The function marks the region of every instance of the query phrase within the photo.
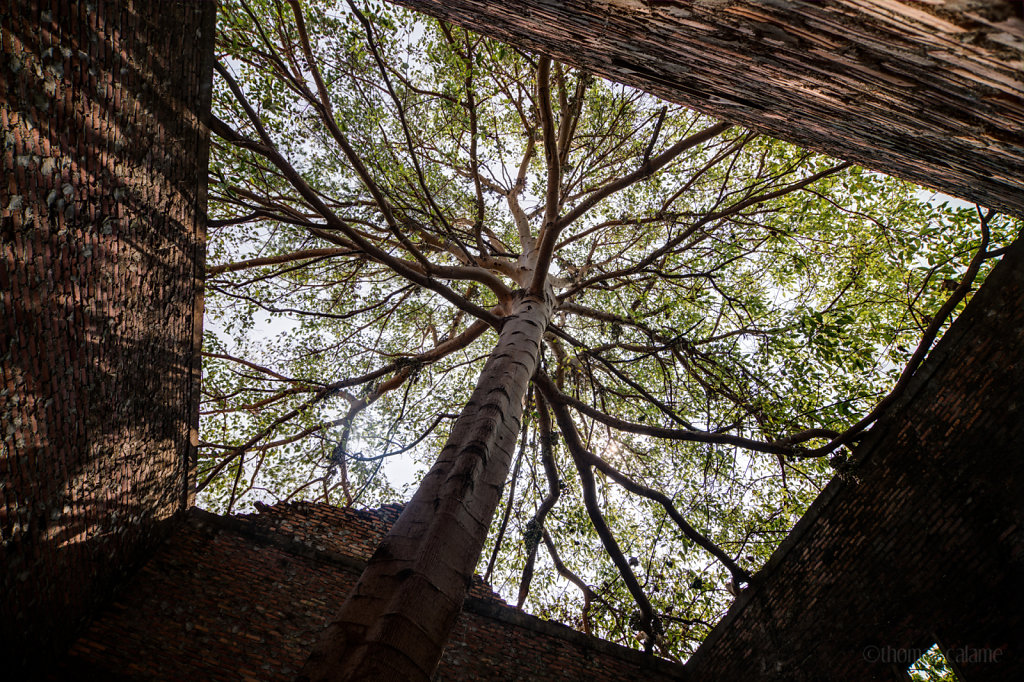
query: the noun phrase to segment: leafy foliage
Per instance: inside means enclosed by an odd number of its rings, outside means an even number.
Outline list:
[[[910,665],[907,671],[907,677],[915,682],[957,682],[958,678],[945,655],[937,645],[933,645]]]
[[[894,385],[948,298],[991,263],[975,255],[993,255],[1020,225],[977,211],[924,200],[918,188],[733,127],[498,43],[374,3],[359,9],[324,1],[224,0],[221,4],[211,182],[207,317],[199,479],[201,504],[223,513],[248,508],[254,501],[302,498],[367,507],[405,497],[388,479],[393,457],[426,467],[470,394],[511,292],[541,282],[559,297],[542,356],[543,380],[529,398],[518,459],[480,566],[507,596],[527,582],[526,608],[631,646],[644,639],[670,658],[687,656],[727,605],[733,591],[760,566],[843,460],[859,429],[849,431]],[[618,543],[617,550],[595,528],[588,490]],[[632,572],[656,615],[649,618],[626,574]],[[665,505],[642,491],[658,491],[693,529],[688,533]],[[549,406],[559,424],[544,430]],[[575,449],[564,419],[580,434]]]

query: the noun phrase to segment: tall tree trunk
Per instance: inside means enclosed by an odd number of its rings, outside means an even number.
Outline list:
[[[347,680],[428,680],[437,664],[464,599],[506,479],[519,430],[525,394],[538,362],[542,336],[552,314],[553,298],[549,293],[543,301],[523,293],[518,294],[471,397],[454,426],[448,441],[438,459],[373,557],[333,622],[327,628],[298,679],[319,682]]]

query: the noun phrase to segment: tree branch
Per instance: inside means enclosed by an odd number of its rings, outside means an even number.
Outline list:
[[[320,249],[306,249],[276,256],[257,258],[214,266],[207,267],[207,277],[213,277],[228,272],[235,272],[251,268],[285,263],[300,260],[328,257],[355,255],[360,252],[345,248],[322,248]]]
[[[584,503],[591,521],[601,540],[603,545],[622,577],[629,591],[640,610],[639,628],[647,634],[646,644],[648,652],[652,646],[660,628],[655,611],[643,590],[601,513],[597,498],[596,485],[588,455],[580,439],[574,423],[565,408],[552,403],[552,407],[564,441],[567,446],[581,481]]]
[[[582,414],[616,430],[671,440],[735,446],[754,451],[772,454],[793,455],[794,447],[773,443],[768,443],[729,434],[708,432],[685,429],[676,429],[633,423],[608,415],[558,390],[553,381],[544,374],[538,373],[534,380],[544,393],[546,399],[553,404],[559,403],[571,406]]]
[[[681,140],[654,158],[647,160],[639,169],[603,186],[594,192],[572,210],[558,220],[560,229],[573,223],[598,203],[613,194],[651,176],[670,162],[684,152],[717,136],[727,131],[733,125],[723,122],[712,126]]]
[[[679,512],[670,498],[662,493],[634,481],[592,452],[584,448],[577,436],[565,439],[571,450],[574,446],[574,439],[576,449],[573,453],[574,458],[578,458],[589,466],[594,466],[618,483],[628,491],[659,503],[664,508],[686,537],[713,555],[730,571],[737,583],[751,581],[751,575],[736,564],[724,551],[705,536],[692,527]],[[552,401],[552,409],[565,438],[566,424],[572,425],[575,430],[571,417],[565,405]],[[552,385],[545,387],[538,383],[538,388],[546,397]]]
[[[538,393],[536,399],[538,418],[538,426],[541,449],[541,458],[548,485],[548,493],[531,519],[527,523],[524,539],[527,547],[527,557],[522,574],[517,599],[517,607],[521,609],[528,595],[533,575],[537,549],[544,527],[544,523],[547,515],[557,502],[561,490],[557,468],[553,455],[556,435],[552,431],[548,407],[542,396]]]
[[[308,203],[324,217],[330,227],[341,232],[364,253],[392,269],[398,274],[413,282],[433,291],[463,310],[486,322],[496,329],[500,328],[500,318],[483,308],[472,303],[442,284],[418,271],[408,263],[389,254],[367,240],[326,206],[320,198],[273,146],[269,137],[262,138],[262,143],[257,143],[242,136],[215,116],[211,116],[211,130],[227,141],[238,146],[261,154],[277,167]],[[220,64],[216,62],[215,67],[220,75],[225,79],[236,98],[245,103],[245,98],[232,78]],[[249,114],[258,123],[259,118],[246,102],[244,106]],[[256,129],[263,130],[260,123]],[[329,234],[321,230],[318,234]],[[260,136],[266,135],[264,130]]]

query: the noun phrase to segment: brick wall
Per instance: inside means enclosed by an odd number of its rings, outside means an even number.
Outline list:
[[[322,628],[349,592],[371,553],[401,510],[395,505],[364,513],[303,502],[263,508],[257,516],[219,517],[194,509],[164,546],[117,595],[110,606],[73,645],[56,678],[74,674],[78,679],[256,681],[293,680]],[[434,680],[454,680],[669,680],[683,672],[680,667],[533,617],[507,605],[478,580],[473,584]]]
[[[401,4],[536,51],[710,114],[789,141],[993,207],[1024,216],[1024,24],[1021,0],[584,0],[392,0]]]
[[[833,480],[759,575],[754,588],[741,598],[686,665],[695,679],[748,680],[754,672],[761,679],[822,681],[829,680],[897,680],[917,653],[937,642],[957,660],[964,682],[1024,679],[1024,347],[1024,242],[1017,242],[934,350],[910,392],[864,440],[848,478]]]
[[[188,506],[188,473],[198,407],[198,348],[201,314],[196,294],[202,267],[208,137],[196,114],[209,108],[214,4],[197,0],[154,3],[139,0],[0,0],[3,57],[0,63],[0,126],[3,175],[0,181],[0,627],[0,652],[8,669],[28,666],[64,649],[92,607],[125,570],[160,539],[159,522]]]

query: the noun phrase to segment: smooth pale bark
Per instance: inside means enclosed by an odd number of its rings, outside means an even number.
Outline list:
[[[507,475],[518,435],[525,394],[537,365],[542,336],[552,314],[553,298],[549,289],[544,301],[521,292],[515,297],[500,332],[498,344],[488,360],[469,401],[461,413],[440,456],[372,558],[335,619],[328,626],[298,679],[316,682],[351,680],[428,680],[436,666],[461,608]]]

